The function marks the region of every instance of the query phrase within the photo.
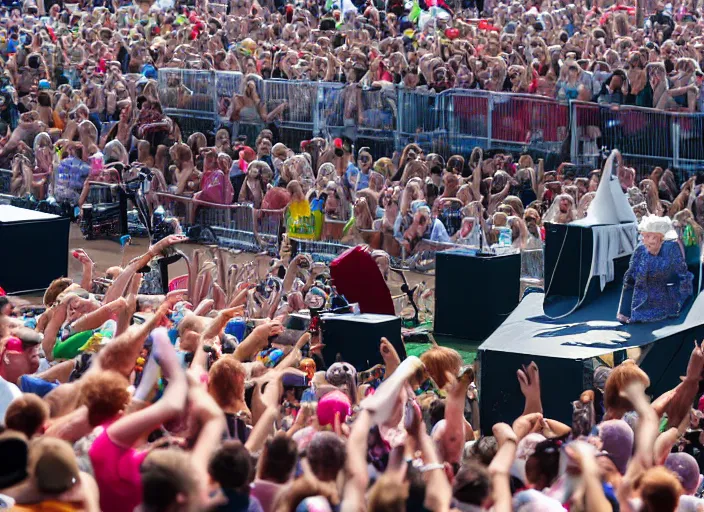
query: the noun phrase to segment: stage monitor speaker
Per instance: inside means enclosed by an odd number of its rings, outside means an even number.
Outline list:
[[[545,223],[546,237],[544,253],[545,299],[544,308],[545,314],[552,318],[557,318],[569,313],[581,302],[580,308],[600,296],[601,292],[600,278],[589,279],[593,261],[594,237],[593,226],[585,226]],[[630,261],[630,255],[614,258],[614,282],[620,283]]]
[[[342,361],[352,364],[359,371],[363,371],[383,362],[379,349],[381,337],[385,337],[391,342],[401,359],[405,359],[406,353],[401,337],[401,318],[392,316],[372,314],[326,314],[321,317],[323,352],[324,361],[328,366],[335,362],[339,353]]]
[[[8,293],[27,293],[46,289],[53,280],[66,275],[68,263],[69,219],[61,217],[2,204],[0,208],[0,238],[2,245],[0,252],[0,286]]]
[[[434,331],[439,334],[475,341],[483,341],[502,323],[519,303],[520,287],[521,255],[517,254],[494,256],[473,256],[461,251],[446,251],[437,253],[436,260],[435,316]]]
[[[553,296],[570,297],[582,297],[587,287],[592,260],[593,244],[593,233],[591,228],[572,226],[561,224],[545,223],[546,235],[544,257],[545,267],[544,271],[545,281],[546,299]]]

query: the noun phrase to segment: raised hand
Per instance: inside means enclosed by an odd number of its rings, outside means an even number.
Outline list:
[[[693,349],[688,363],[686,375],[686,379],[699,381],[701,377],[702,369],[704,369],[704,351],[695,339]]]
[[[380,352],[385,364],[386,368],[386,378],[397,368],[401,361],[399,356],[397,352],[391,343],[387,338],[381,338],[380,348]]]
[[[88,255],[84,249],[77,249],[72,252],[72,256],[78,260],[81,264],[86,265],[93,265],[94,263],[90,257]]]
[[[278,320],[271,320],[258,326],[253,330],[251,335],[260,340],[268,340],[268,338],[281,334],[284,330],[282,323]]]
[[[517,376],[521,390],[526,400],[526,404],[524,410],[524,414],[535,412],[542,412],[542,407],[540,389],[540,380],[538,367],[535,362],[531,362],[527,367],[523,366],[523,368],[517,371]]]
[[[531,413],[520,417],[514,421],[512,428],[519,441],[531,433],[542,432],[544,425],[544,419],[542,413]]]
[[[189,239],[183,235],[177,235],[169,235],[150,247],[149,252],[154,256],[155,256],[163,252],[166,248],[176,244],[185,242]]]
[[[492,432],[497,441],[499,447],[510,441],[517,442],[518,440],[517,436],[513,429],[509,425],[505,423],[496,423],[492,428]]]

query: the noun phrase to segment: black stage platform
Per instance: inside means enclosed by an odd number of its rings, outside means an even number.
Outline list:
[[[0,205],[0,284],[7,293],[27,293],[46,289],[53,279],[66,275],[68,262],[69,219],[53,215],[7,205]]]
[[[626,349],[638,347],[643,350],[638,362],[651,379],[650,394],[657,395],[677,385],[680,375],[684,374],[694,340],[704,337],[704,296],[699,295],[696,300],[688,302],[679,318],[655,323],[622,325],[615,319],[621,292],[621,280],[607,286],[597,300],[584,304],[564,319],[551,319],[545,316],[543,309],[544,294],[536,293],[527,295],[505,322],[479,347],[481,404],[481,423],[484,430],[499,421],[512,421],[522,413],[524,402],[516,376],[516,370],[534,360],[540,369],[543,405],[546,416],[571,424],[571,401],[576,400],[583,390],[591,388],[593,369],[599,365],[598,356],[614,353],[615,362],[625,359]]]
[[[478,349],[479,362],[481,430],[489,434],[492,425],[501,421],[512,422],[522,413],[524,401],[516,375],[517,370],[533,361],[539,365],[544,415],[571,424],[572,409],[571,402],[578,399],[582,391],[593,388],[593,369],[602,364],[599,357],[611,354],[615,365],[633,356],[651,379],[650,394],[656,396],[676,386],[685,372],[695,339],[701,340],[704,335],[704,298],[701,294],[687,303],[678,318],[660,322],[623,325],[616,321],[624,273],[638,241],[637,220],[626,198],[616,172],[621,159],[619,151],[613,150],[607,161],[598,189],[585,218],[566,225],[546,224],[545,261],[545,292],[527,295],[504,323]],[[695,289],[701,289],[699,278],[701,268],[690,269],[695,277]]]

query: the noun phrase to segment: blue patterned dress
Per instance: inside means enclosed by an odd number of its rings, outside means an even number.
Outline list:
[[[630,322],[653,322],[679,316],[683,304],[692,293],[693,274],[688,271],[682,252],[678,244],[672,241],[665,241],[656,257],[650,254],[642,243],[637,246],[632,256],[628,270],[624,276],[623,290],[618,312],[630,318]]]

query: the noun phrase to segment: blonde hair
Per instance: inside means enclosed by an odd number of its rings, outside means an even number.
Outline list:
[[[429,375],[435,382],[439,388],[444,388],[450,381],[445,373],[449,372],[453,376],[457,375],[463,363],[462,358],[458,352],[447,347],[435,346],[421,355],[420,359],[424,365]]]
[[[406,512],[406,503],[409,496],[409,486],[408,482],[400,482],[396,476],[384,472],[376,481],[369,493],[369,512]]]
[[[621,392],[625,390],[630,383],[637,381],[641,381],[647,388],[650,384],[649,377],[633,360],[629,359],[615,367],[607,379],[604,390],[604,404],[607,409],[615,409],[624,411],[628,411],[634,409],[631,403],[628,399],[621,396]]]

